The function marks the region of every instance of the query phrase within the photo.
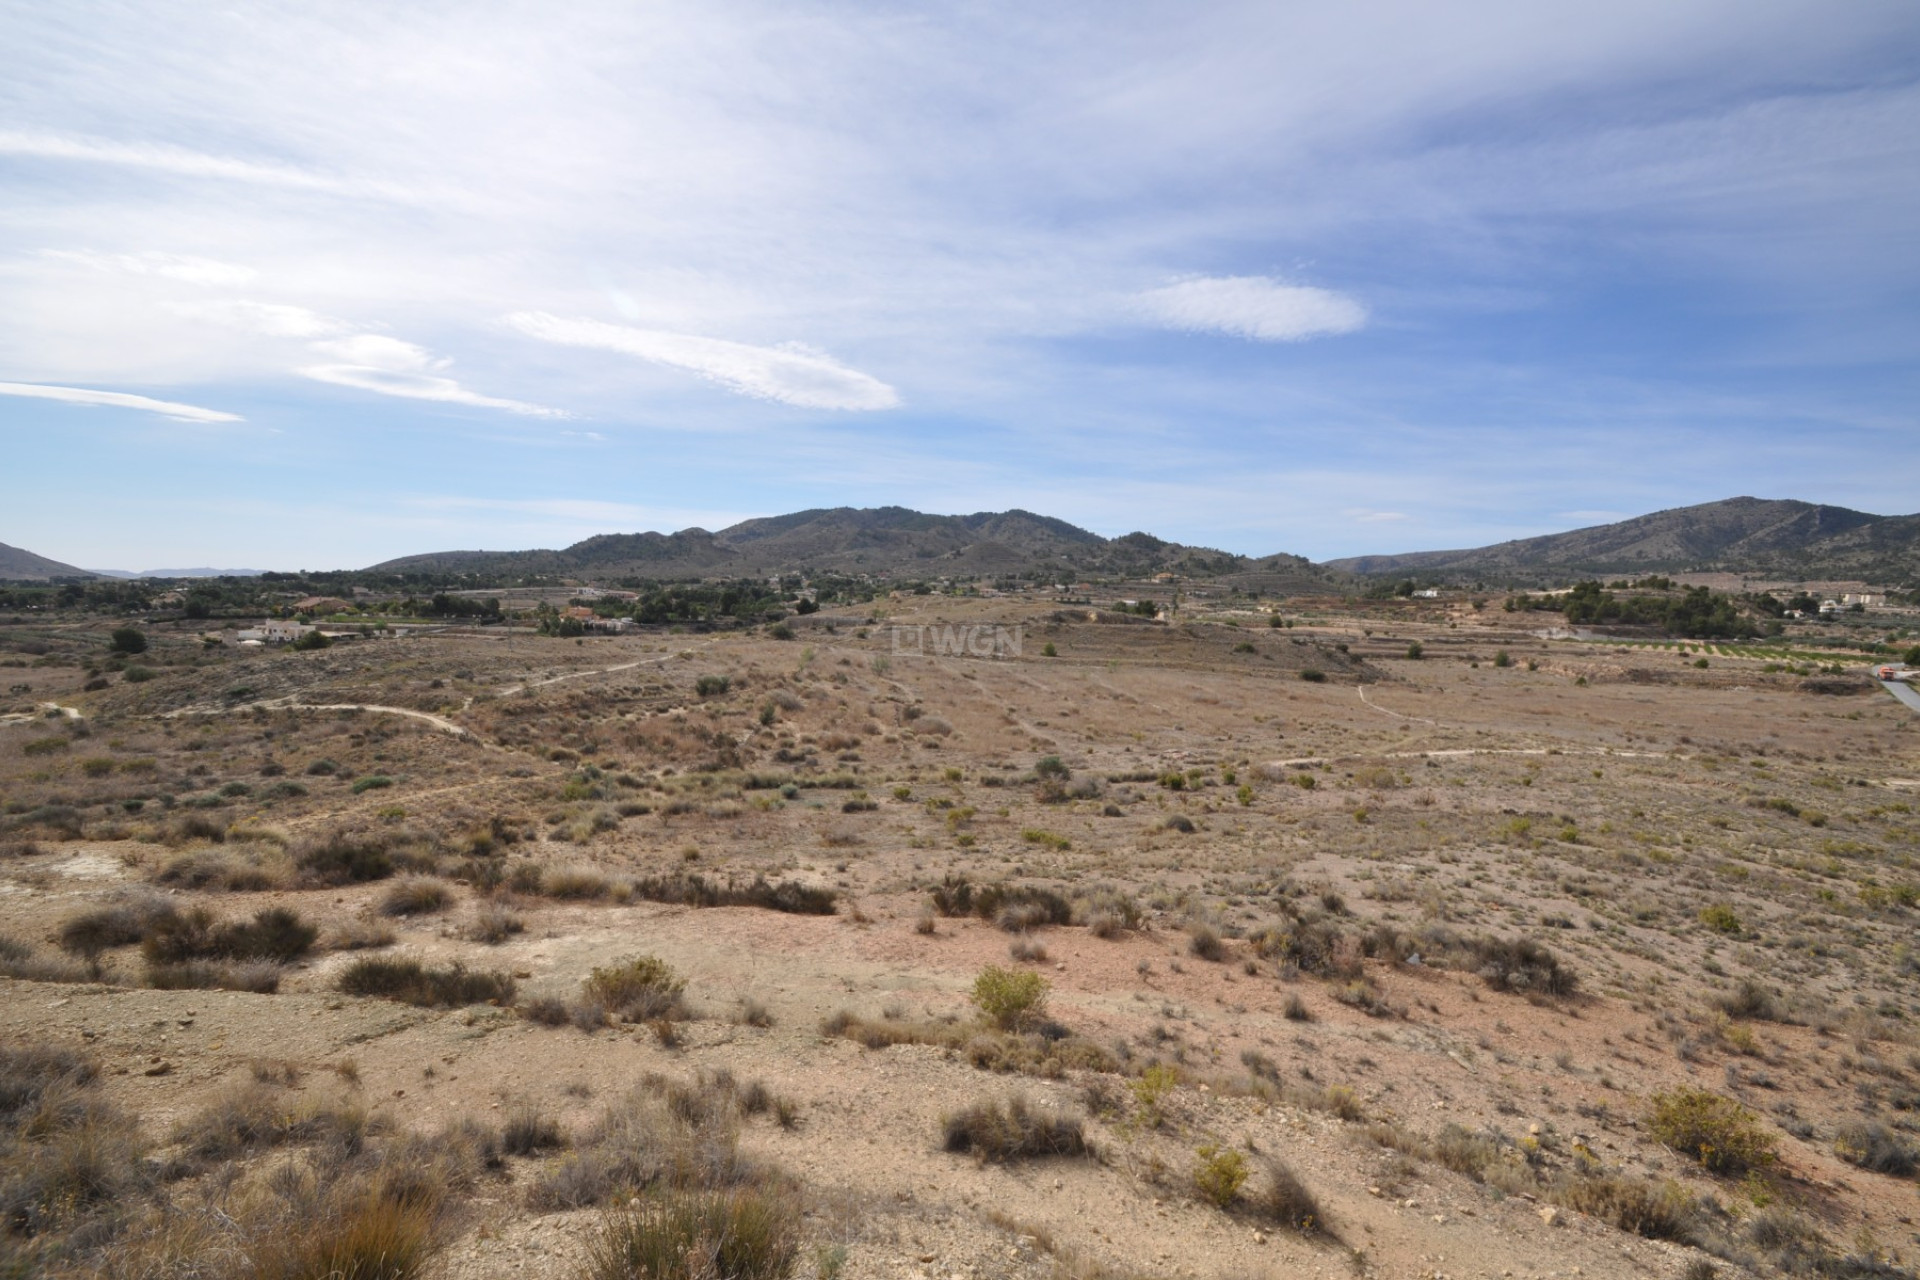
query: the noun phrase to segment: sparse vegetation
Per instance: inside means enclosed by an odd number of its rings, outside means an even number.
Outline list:
[[[995,1161],[1052,1156],[1079,1156],[1089,1153],[1080,1119],[1042,1113],[1020,1095],[1002,1101],[984,1100],[949,1115],[944,1122],[944,1149],[950,1152],[974,1154],[983,1160]]]

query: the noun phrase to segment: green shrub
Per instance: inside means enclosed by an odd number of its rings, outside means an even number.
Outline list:
[[[1029,971],[1020,971],[989,965],[975,978],[970,999],[985,1017],[1004,1030],[1016,1030],[1043,1017],[1050,985],[1040,974]]]
[[[1319,683],[1327,680],[1324,672],[1316,668],[1303,668],[1299,674],[1299,679],[1308,682]]]
[[[71,743],[66,737],[51,736],[29,740],[22,748],[23,754],[32,757],[50,755],[70,749]]]
[[[142,653],[147,649],[148,643],[144,633],[132,626],[126,626],[113,630],[110,637],[110,647],[113,652],[130,655]]]
[[[123,679],[130,683],[142,683],[150,681],[155,678],[156,673],[148,667],[135,665],[127,667],[123,674]]]
[[[1742,925],[1738,916],[1730,906],[1725,904],[1713,904],[1701,910],[1699,914],[1700,921],[1709,928],[1716,932],[1729,935],[1737,935],[1742,931]]]
[[[717,696],[727,693],[732,686],[731,676],[708,674],[699,676],[695,683],[695,692],[702,698]]]
[[[1234,1201],[1249,1176],[1246,1156],[1236,1149],[1225,1149],[1211,1143],[1198,1148],[1192,1176],[1195,1187],[1203,1197],[1223,1210]]]
[[[1497,668],[1506,668],[1512,666],[1512,661],[1506,650],[1502,649],[1497,651],[1493,659],[1492,665]]]
[[[394,784],[392,778],[376,774],[359,779],[352,784],[350,790],[352,794],[358,795],[370,790],[391,788]]]
[[[1704,1089],[1686,1087],[1654,1095],[1648,1128],[1655,1140],[1695,1160],[1712,1173],[1733,1176],[1771,1166],[1776,1159],[1777,1137],[1763,1128],[1759,1117],[1738,1102]]]

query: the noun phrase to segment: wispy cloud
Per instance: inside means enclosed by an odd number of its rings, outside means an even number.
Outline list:
[[[80,388],[0,381],[0,395],[42,399],[81,405],[126,408],[156,413],[180,421],[202,423],[219,423],[244,421],[239,415],[182,403],[156,399],[135,394]]]
[[[844,366],[822,352],[795,344],[771,347],[581,319],[567,319],[540,312],[522,312],[507,316],[507,323],[528,336],[555,344],[612,351],[694,373],[740,394],[810,408],[867,412],[897,408],[902,402],[894,388],[866,374]]]
[[[164,278],[202,286],[243,286],[254,280],[257,274],[252,268],[202,257],[150,251],[112,254],[80,250],[46,250],[41,256],[51,260],[71,262],[98,270]]]
[[[1367,322],[1367,310],[1353,299],[1323,288],[1288,284],[1266,277],[1207,277],[1188,280],[1140,294],[1137,300],[1141,315],[1152,323],[1178,330],[1221,333],[1260,341],[1290,341],[1355,332]]]
[[[322,315],[302,306],[241,299],[231,300],[195,300],[169,303],[168,310],[185,318],[214,322],[272,337],[317,338],[349,333],[356,327],[345,321]]]
[[[1409,519],[1408,513],[1390,510],[1380,510],[1361,508],[1348,508],[1341,513],[1349,519],[1359,523],[1386,523],[1402,521]]]
[[[318,192],[404,201],[419,200],[420,193],[405,186],[382,181],[329,175],[287,164],[246,160],[167,144],[133,143],[88,137],[0,129],[0,154],[130,167],[196,178],[216,179]]]
[[[402,398],[443,402],[541,417],[568,417],[565,411],[520,401],[488,396],[468,390],[454,380],[440,374],[452,361],[432,354],[416,344],[376,334],[357,335],[312,343],[313,349],[340,362],[304,367],[298,371],[310,379]]]

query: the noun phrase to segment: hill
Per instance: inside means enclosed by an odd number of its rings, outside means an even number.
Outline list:
[[[619,577],[754,576],[790,571],[859,573],[898,578],[978,577],[1056,571],[1064,577],[1133,577],[1161,572],[1210,577],[1254,573],[1266,579],[1316,583],[1328,576],[1301,558],[1277,555],[1255,560],[1220,551],[1171,543],[1138,531],[1111,540],[1063,521],[1020,510],[938,516],[898,507],[862,509],[842,507],[748,520],[713,533],[696,527],[669,534],[654,532],[597,535],[563,549],[509,552],[453,551],[403,557],[373,566],[370,571]]]
[[[87,578],[96,576],[87,570],[43,557],[26,550],[0,543],[0,581],[42,581],[54,578]]]
[[[1662,511],[1624,521],[1472,549],[1354,557],[1328,562],[1327,568],[1369,576],[1408,574],[1436,576],[1483,575],[1518,578],[1543,573],[1597,575],[1717,569],[1730,571],[1791,573],[1808,577],[1858,577],[1881,581],[1910,581],[1920,557],[1920,516],[1885,517],[1838,507],[1795,501],[1743,497]]]

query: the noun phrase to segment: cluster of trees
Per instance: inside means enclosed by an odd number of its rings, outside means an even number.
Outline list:
[[[1617,595],[1594,580],[1580,582],[1565,596],[1532,596],[1522,592],[1506,600],[1506,611],[1539,610],[1563,612],[1570,625],[1628,625],[1653,627],[1675,637],[1718,639],[1742,639],[1762,635],[1762,629],[1730,595],[1701,586],[1666,595]]]

